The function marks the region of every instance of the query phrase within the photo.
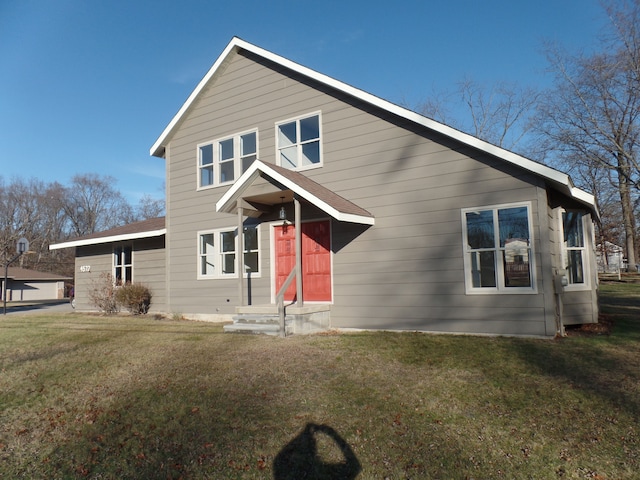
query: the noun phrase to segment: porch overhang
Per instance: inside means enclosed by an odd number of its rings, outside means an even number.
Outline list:
[[[295,195],[323,211],[333,218],[341,222],[347,222],[366,225],[375,225],[375,219],[371,213],[353,203],[305,176],[301,173],[271,164],[256,160],[222,197],[216,204],[216,212],[234,213],[239,206],[246,210],[248,206],[243,199],[243,193],[260,178],[264,178],[268,181],[277,185],[281,190],[290,190]],[[260,209],[257,205],[256,212]]]

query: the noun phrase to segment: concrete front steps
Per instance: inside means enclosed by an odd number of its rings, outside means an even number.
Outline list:
[[[276,305],[257,305],[236,307],[236,313],[233,317],[233,324],[225,325],[223,329],[225,333],[238,333],[261,334],[280,336],[280,322]],[[330,326],[330,305],[322,304],[312,304],[299,307],[294,304],[285,307],[285,329],[286,335],[315,333],[328,330]]]

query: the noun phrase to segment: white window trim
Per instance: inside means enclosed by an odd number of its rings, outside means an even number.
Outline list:
[[[557,208],[557,217],[562,266],[563,269],[567,269],[567,280],[570,281],[570,277],[568,274],[568,249],[564,240],[565,236],[563,217],[563,213],[574,211],[582,214],[581,218],[582,223],[584,247],[580,248],[572,248],[572,250],[582,250],[582,261],[584,270],[583,273],[584,283],[569,283],[564,288],[564,292],[591,290],[591,258],[588,247],[591,238],[593,230],[589,228],[586,215],[578,210],[569,210],[562,208]]]
[[[240,155],[241,149],[241,137],[251,133],[255,133],[256,141],[256,150],[255,154],[257,160],[259,149],[259,136],[257,127],[248,130],[221,137],[208,141],[197,144],[196,149],[196,166],[197,190],[204,190],[232,184],[242,175],[242,156]],[[234,150],[234,180],[222,182],[219,181],[220,176],[219,167],[220,169],[219,147],[219,143],[233,138]],[[210,185],[201,185],[201,173],[202,167],[200,163],[200,148],[209,145],[213,145],[213,183]]]
[[[465,293],[468,295],[487,295],[538,294],[537,284],[536,265],[535,258],[536,254],[534,246],[535,242],[532,218],[532,206],[531,202],[518,202],[512,203],[482,206],[461,209],[462,235],[463,239],[462,246],[465,286]],[[531,275],[531,287],[505,287],[504,271],[502,264],[502,255],[497,255],[497,263],[496,267],[497,283],[497,287],[473,287],[473,283],[470,260],[470,252],[467,248],[468,243],[466,219],[466,213],[481,210],[491,210],[495,212],[501,209],[526,207],[527,211],[530,246],[531,253],[529,262]],[[495,251],[500,252],[500,248],[495,249]]]
[[[319,162],[316,164],[294,168],[293,171],[304,171],[322,167],[324,162],[323,143],[323,124],[321,111],[316,111],[279,121],[275,125],[275,144],[276,164],[282,167],[280,159],[279,130],[280,126],[288,123],[297,122],[303,119],[318,116],[319,136]],[[299,151],[299,158],[302,158],[301,153],[301,147],[302,143],[297,142],[296,145]]]
[[[112,259],[112,270],[111,272],[114,285],[119,286],[124,285],[125,285],[127,281],[133,284],[135,275],[134,270],[135,259],[134,258],[135,254],[133,244],[129,243],[117,245],[113,246]],[[126,272],[126,266],[130,265],[131,269],[131,279],[126,280],[120,285],[117,284],[116,270],[117,266],[115,262],[116,254],[115,250],[119,248],[123,250],[127,247],[131,248],[131,263],[129,264],[123,264],[118,267],[123,268],[123,272]]]
[[[198,280],[215,279],[225,279],[239,278],[236,271],[232,274],[222,273],[220,266],[222,261],[223,255],[220,249],[220,234],[224,232],[236,232],[237,227],[232,227],[213,229],[198,231],[196,237],[196,268]],[[207,234],[214,234],[214,253],[216,265],[216,274],[202,274],[201,267],[201,253],[200,248],[201,236]],[[260,224],[248,225],[245,227],[255,227],[257,232],[258,254],[258,272],[251,272],[251,278],[260,278],[262,270],[261,231]],[[234,251],[237,256],[238,250],[238,235],[235,235],[234,242]],[[243,275],[244,279],[248,277],[246,270]],[[237,270],[237,262],[233,268]],[[245,252],[243,250],[243,257]]]

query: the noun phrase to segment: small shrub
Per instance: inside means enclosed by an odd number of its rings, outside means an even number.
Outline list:
[[[117,304],[125,308],[132,314],[146,314],[149,308],[151,301],[151,293],[148,287],[141,284],[127,284],[120,287],[116,290],[115,296]]]
[[[102,273],[98,278],[93,280],[88,292],[88,296],[93,305],[98,308],[98,310],[108,315],[114,314],[119,311],[118,305],[116,301],[116,288],[114,284],[112,275],[108,273]]]

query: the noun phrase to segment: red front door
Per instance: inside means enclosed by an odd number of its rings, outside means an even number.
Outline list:
[[[303,297],[304,301],[331,301],[331,267],[330,244],[330,221],[307,222],[302,224],[302,245]],[[295,227],[291,225],[275,226],[275,252],[276,292],[280,289],[289,274],[295,267]],[[286,291],[285,296],[285,301],[293,301],[296,293],[295,280]]]

